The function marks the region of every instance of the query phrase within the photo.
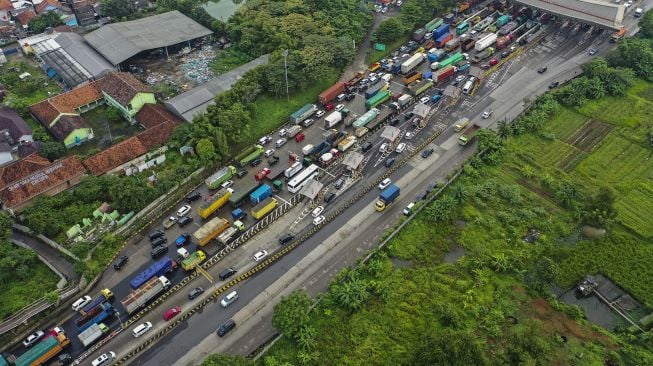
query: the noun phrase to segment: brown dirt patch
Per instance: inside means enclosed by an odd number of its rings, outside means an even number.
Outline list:
[[[590,152],[613,128],[613,126],[596,120],[591,120],[583,126],[573,135],[564,142],[566,142],[584,152]]]
[[[552,194],[548,191],[537,186],[531,183],[531,182],[524,178],[520,178],[516,180],[518,184],[522,185],[523,187],[549,201],[554,202],[554,198]]]

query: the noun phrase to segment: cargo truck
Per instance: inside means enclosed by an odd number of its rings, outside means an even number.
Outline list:
[[[82,310],[82,313],[85,314],[87,313],[100,304],[109,300],[114,296],[112,292],[112,291],[107,288],[105,288],[101,290],[101,294],[95,299],[90,303],[85,306]]]
[[[290,115],[290,122],[295,124],[299,124],[300,123],[312,115],[317,112],[318,109],[316,105],[312,104],[307,104],[301,108]]]
[[[273,194],[272,189],[271,187],[266,184],[264,184],[260,186],[260,187],[250,194],[250,202],[251,202],[253,206],[259,203]]]
[[[325,117],[325,129],[329,129],[331,128],[342,121],[342,115],[339,111],[335,111]]]
[[[356,120],[353,124],[353,126],[355,129],[363,127],[368,123],[375,119],[379,114],[381,112],[377,109],[375,107],[364,114]],[[361,136],[356,136],[359,137]]]
[[[208,242],[216,237],[230,226],[229,222],[225,219],[219,217],[215,217],[194,232],[193,236],[198,246],[205,246]]]
[[[103,309],[97,315],[81,326],[77,326],[79,333],[84,331],[94,324],[98,324],[102,322],[110,316],[113,315],[116,311],[112,305],[108,303],[103,303],[98,306]]]
[[[365,71],[361,70],[357,72],[347,83],[348,86],[353,86],[355,85],[363,79],[364,79],[365,75]]]
[[[258,204],[252,208],[252,217],[258,220],[262,218],[271,211],[276,208],[277,204],[277,200],[272,197],[268,197],[263,201]]]
[[[142,272],[136,276],[130,281],[130,285],[132,289],[136,289],[142,285],[153,277],[157,276],[161,276],[171,271],[176,268],[177,263],[168,257],[166,257],[156,262]]]
[[[429,62],[435,62],[439,60],[441,60],[446,57],[446,51],[442,49],[433,49],[429,50],[428,55]]]
[[[463,117],[456,121],[456,122],[454,125],[454,130],[455,132],[459,132],[469,124],[469,119],[465,117]]]
[[[164,290],[166,290],[171,286],[171,282],[164,276],[160,276],[158,277],[152,278],[140,287],[132,292],[123,299],[122,298],[121,303],[129,315],[140,309],[148,302]]]
[[[476,54],[472,56],[472,62],[474,63],[478,63],[488,58],[494,54],[495,53],[495,49],[491,47],[487,47],[484,51],[476,53]]]
[[[412,84],[408,86],[409,92],[413,97],[415,97],[419,95],[433,86],[433,81],[429,79],[425,79],[420,81],[419,81]]]
[[[403,107],[410,103],[413,99],[410,95],[406,94],[402,94],[397,100],[397,101],[401,107]]]
[[[376,95],[369,99],[365,102],[366,109],[369,110],[388,100],[391,96],[391,92],[388,90],[384,90],[386,91],[381,91],[376,94]]]
[[[461,49],[464,51],[466,51],[470,50],[474,48],[476,42],[475,40],[470,38],[470,39],[465,40],[461,45]]]
[[[499,28],[503,26],[512,20],[512,16],[508,15],[501,15],[494,24],[495,28]]]
[[[204,219],[207,218],[221,207],[228,201],[232,194],[230,189],[222,189],[214,194],[206,201],[202,203],[198,209],[198,215]]]
[[[443,48],[447,42],[453,39],[453,35],[451,33],[447,33],[437,38],[435,42],[435,47],[439,48]]]
[[[105,335],[110,330],[103,322],[98,324],[94,324],[84,331],[78,334],[78,337],[84,347],[87,347],[95,342]]]
[[[495,19],[493,16],[489,16],[485,18],[480,22],[474,26],[474,31],[475,29],[478,33],[484,30],[494,23]]]
[[[470,4],[469,2],[465,2],[458,5],[458,13],[462,13],[469,9],[471,5]]]
[[[381,90],[386,89],[387,91],[388,85],[383,81],[378,81],[378,82],[372,85],[366,90],[364,95],[366,100],[372,97],[378,92]]]
[[[70,344],[70,340],[62,333],[50,336],[48,336],[21,355],[13,361],[13,366],[38,366],[46,363],[62,351],[66,347]],[[0,355],[0,365],[9,365],[4,358]]]
[[[443,19],[441,18],[435,18],[426,24],[424,28],[425,28],[426,32],[431,32],[442,25],[443,23]]]
[[[407,74],[410,72],[422,62],[423,62],[426,57],[424,53],[420,53],[418,52],[412,56],[407,60],[401,64],[401,71],[403,74]]]
[[[460,44],[458,40],[457,39],[453,39],[444,44],[444,48],[446,52],[450,52],[458,48]]]
[[[416,30],[415,30],[412,37],[413,40],[419,42],[424,38],[425,33],[426,33],[424,28],[420,28]]]
[[[469,28],[469,23],[466,21],[464,21],[462,22],[456,26],[455,33],[456,31],[456,35],[460,35],[459,36],[465,33]]]
[[[513,21],[509,22],[500,28],[498,32],[500,36],[504,36],[507,35],[517,28],[519,24],[517,22]]]
[[[338,143],[338,148],[341,152],[345,152],[346,151],[352,146],[356,143],[357,140],[355,136],[348,136],[343,139],[343,140]]]
[[[319,102],[324,105],[331,101],[335,99],[337,95],[341,94],[345,91],[347,83],[343,82],[337,82],[319,95]]]
[[[475,45],[474,49],[478,52],[482,51],[493,44],[496,40],[498,35],[494,33],[490,33],[480,38],[475,44]]]
[[[303,164],[302,166],[301,162],[297,161],[284,171],[284,175],[288,180],[297,174],[303,169]],[[304,155],[308,155],[313,149],[312,144],[309,152],[304,154]]]
[[[289,138],[293,138],[302,131],[302,127],[297,125],[295,125],[288,128],[287,134]]]
[[[394,202],[396,198],[400,195],[400,188],[394,184],[391,185],[384,189],[381,193],[375,205],[375,209],[380,212],[384,210]]]
[[[449,24],[443,24],[439,26],[433,31],[432,30],[433,39],[436,39],[449,32],[449,28],[450,28]]]
[[[278,166],[275,168],[271,168],[270,172],[267,175],[267,179],[271,181],[273,181],[278,178],[284,173],[285,169],[285,167],[283,166]]]
[[[439,83],[447,79],[455,73],[455,67],[451,65],[436,71],[434,74],[433,79],[435,82]]]
[[[401,65],[411,57],[412,56],[406,55],[405,56],[401,56],[399,60],[397,62],[393,63],[393,65],[391,69],[391,73],[396,74],[398,74],[401,70]]]
[[[506,47],[512,43],[513,37],[512,35],[508,35],[504,37],[502,37],[497,39],[495,45],[497,50],[501,50],[506,48]]]
[[[229,228],[219,235],[217,239],[220,244],[224,246],[228,244],[235,237],[238,232],[238,230],[237,229],[233,227],[229,227]]]
[[[439,69],[441,69],[451,65],[456,65],[464,60],[466,58],[460,53],[456,53],[439,63],[438,68]]]
[[[211,190],[220,188],[221,184],[230,179],[237,171],[235,167],[231,166],[226,166],[219,170],[215,173],[206,179],[205,182],[206,186]]]
[[[402,82],[406,85],[407,85],[413,82],[422,78],[422,74],[418,71],[413,71],[402,78]]]
[[[615,43],[625,36],[626,32],[627,31],[625,27],[621,27],[620,29],[612,34],[610,38],[610,42]]]
[[[247,154],[242,153],[237,156],[234,160],[238,161],[240,166],[243,167],[263,155],[265,148],[259,145],[254,145],[247,149]]]
[[[248,196],[259,187],[259,183],[255,181],[251,182],[245,182],[242,187],[242,189],[239,189],[233,192],[229,199],[229,202],[232,207],[235,208],[239,207]]]
[[[462,146],[466,145],[476,137],[477,131],[481,128],[478,124],[474,124],[470,126],[469,126],[458,139],[458,144]]]
[[[204,252],[200,250],[197,250],[189,255],[188,257],[183,260],[181,265],[184,270],[189,271],[193,270],[194,268],[203,262],[206,258],[206,256]]]
[[[367,128],[363,127],[359,128],[356,128],[354,132],[355,137],[360,138],[367,134],[369,131]]]

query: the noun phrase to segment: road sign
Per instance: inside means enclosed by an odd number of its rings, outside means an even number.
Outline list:
[[[374,45],[374,49],[377,51],[385,51],[386,47],[386,45],[381,43],[375,43]]]

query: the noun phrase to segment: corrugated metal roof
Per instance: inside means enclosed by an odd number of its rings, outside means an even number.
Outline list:
[[[573,18],[598,25],[614,29],[621,28],[626,6],[611,3],[607,1],[589,0],[517,0],[517,2],[530,6],[545,10],[555,14]]]

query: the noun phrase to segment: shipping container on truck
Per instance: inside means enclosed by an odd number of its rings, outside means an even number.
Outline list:
[[[332,112],[332,113],[325,117],[325,129],[329,129],[341,122],[343,117],[342,116],[341,112],[337,111]]]
[[[199,250],[197,250],[189,255],[188,257],[183,260],[181,265],[184,270],[189,271],[193,270],[194,268],[200,264],[206,259],[206,255],[203,251]]]
[[[365,77],[365,71],[361,70],[360,70],[350,79],[349,80],[347,83],[348,86],[353,86],[357,84],[359,82]]]
[[[290,122],[296,124],[298,124],[312,115],[318,110],[317,106],[313,104],[306,104],[301,108],[290,115]]]
[[[426,32],[431,32],[443,24],[443,19],[441,18],[435,18],[426,24],[424,28],[425,28]]]
[[[444,49],[445,51],[450,52],[458,48],[459,46],[460,45],[458,40],[456,39],[452,39],[445,44]]]
[[[469,28],[469,23],[466,21],[461,22],[456,28],[456,35],[461,35],[465,33]]]
[[[494,24],[495,28],[499,28],[503,26],[512,20],[512,16],[510,15],[503,15],[499,17]]]
[[[409,92],[411,95],[415,97],[419,95],[428,89],[433,86],[433,81],[429,79],[426,79],[419,81],[412,84],[408,86]]]
[[[443,48],[445,44],[449,41],[453,39],[453,35],[451,33],[447,33],[437,38],[435,43],[437,48]]]
[[[476,41],[473,39],[467,39],[466,41],[461,44],[461,47],[462,51],[467,51],[473,49],[475,45]]]
[[[389,88],[389,84],[383,81],[380,81],[372,87],[369,88],[365,93],[365,98],[368,99],[372,98],[375,95],[379,92],[384,90],[388,90]]]
[[[443,68],[436,71],[434,74],[433,80],[439,83],[446,80],[447,79],[453,75],[454,75],[455,71],[456,70],[454,66],[450,65],[448,66]]]
[[[474,123],[466,129],[465,130],[461,136],[459,136],[458,140],[458,144],[462,146],[466,145],[476,137],[477,132],[481,127],[478,125]]]
[[[336,83],[320,94],[319,95],[319,102],[323,104],[323,105],[335,99],[337,95],[338,95],[344,92],[347,84],[344,82],[336,82]]]
[[[230,198],[232,193],[227,189],[221,189],[214,194],[199,206],[198,211],[199,216],[205,219],[207,218],[225,204]]]
[[[218,217],[214,217],[193,233],[193,236],[198,246],[204,246],[220,234],[230,226],[229,222],[225,219]]]
[[[249,153],[242,158],[238,159],[238,157],[234,160],[238,161],[240,166],[244,167],[252,161],[258,158],[262,155],[263,155],[265,149],[261,146],[259,145],[255,145],[250,147],[247,151],[251,151]],[[239,156],[243,155],[242,152]]]
[[[410,72],[417,66],[422,62],[423,62],[426,57],[427,56],[423,53],[416,53],[403,63],[401,65],[401,71],[403,74],[407,74]]]
[[[424,28],[420,28],[416,30],[413,33],[412,39],[415,41],[420,42],[424,37],[425,33],[425,29]]]
[[[383,190],[380,195],[375,205],[375,209],[380,212],[384,210],[393,203],[400,194],[400,188],[394,184],[392,184]]]
[[[464,56],[460,53],[456,53],[439,63],[439,69],[441,69],[451,65],[456,65],[464,60]]]
[[[250,202],[254,205],[258,204],[259,203],[273,194],[272,190],[270,186],[266,184],[262,184],[260,187],[250,194]]]
[[[66,347],[70,344],[70,340],[63,334],[57,334],[45,338],[14,360],[13,365],[16,366],[35,366],[44,364],[62,351]],[[2,357],[0,357],[0,365],[2,362]]]
[[[422,78],[422,76],[421,72],[417,71],[413,71],[402,78],[402,82],[406,85],[407,85]]]
[[[87,313],[100,304],[108,301],[114,296],[112,291],[108,288],[104,288],[103,290],[102,288],[100,295],[90,303],[85,306],[82,310],[83,314]]]
[[[288,137],[290,138],[294,138],[298,133],[302,132],[302,127],[298,125],[295,125],[288,128]]]
[[[396,100],[398,101],[398,102],[401,107],[402,105],[402,107],[410,103],[413,99],[410,95],[406,94],[404,94]]]
[[[236,228],[232,227],[230,227],[227,229],[222,233],[218,236],[217,241],[223,246],[227,245],[231,240],[235,238],[237,233],[239,232]]]
[[[206,179],[205,182],[206,186],[210,189],[218,189],[222,183],[230,179],[236,172],[236,168],[232,166],[226,166],[219,170],[215,173]]]
[[[518,23],[514,21],[512,21],[508,23],[500,28],[498,32],[499,35],[502,36],[508,35],[510,33],[518,27]]]
[[[247,180],[240,187],[236,189],[230,197],[229,202],[232,208],[238,208],[248,196],[259,187],[259,183],[255,181],[251,181]]]
[[[160,260],[154,263],[149,267],[130,280],[130,285],[133,290],[141,286],[153,277],[161,276],[171,271],[176,267],[176,263],[168,257],[165,257]]]
[[[252,208],[252,217],[258,220],[262,218],[276,208],[277,204],[277,200],[272,197],[268,197],[263,201],[258,204]]]
[[[366,99],[365,105],[367,110],[374,108],[380,104],[386,101],[390,98],[391,94],[392,93],[388,90],[384,90],[386,91],[381,91],[371,98],[367,100]]]
[[[497,40],[495,44],[497,50],[501,50],[506,48],[506,47],[512,43],[513,37],[512,35],[507,35],[507,36],[499,38]]]
[[[288,179],[292,178],[292,177],[298,173],[303,169],[303,164],[302,166],[301,162],[298,161],[294,163],[288,168],[284,170],[284,176]],[[303,155],[307,155],[309,154],[305,154]],[[311,150],[312,152],[312,147]]]
[[[107,326],[102,323],[98,324],[94,324],[84,331],[78,334],[78,338],[82,343],[84,347],[87,347],[102,337],[110,330]]]
[[[486,48],[490,46],[495,42],[497,38],[497,34],[493,33],[490,33],[483,36],[477,41],[475,45],[475,49],[478,53],[482,51]]]
[[[80,326],[77,326],[78,331],[82,332],[84,331],[94,324],[98,324],[102,322],[110,316],[112,316],[116,311],[112,305],[108,303],[102,303],[99,307],[103,308],[98,314],[87,322]]]
[[[380,112],[378,109],[374,108],[364,114],[356,120],[353,124],[354,129],[364,127],[365,125],[373,120],[378,116]]]
[[[341,141],[340,141],[338,145],[338,149],[342,152],[346,151],[357,142],[357,140],[355,136],[350,135],[345,138]]]
[[[154,298],[165,289],[169,288],[171,284],[169,280],[164,276],[161,276],[152,278],[140,287],[132,292],[120,301],[121,303],[129,315],[141,309],[146,303]]]
[[[439,26],[436,29],[432,31],[433,39],[436,39],[449,32],[449,28],[450,28],[449,24],[443,24]]]

